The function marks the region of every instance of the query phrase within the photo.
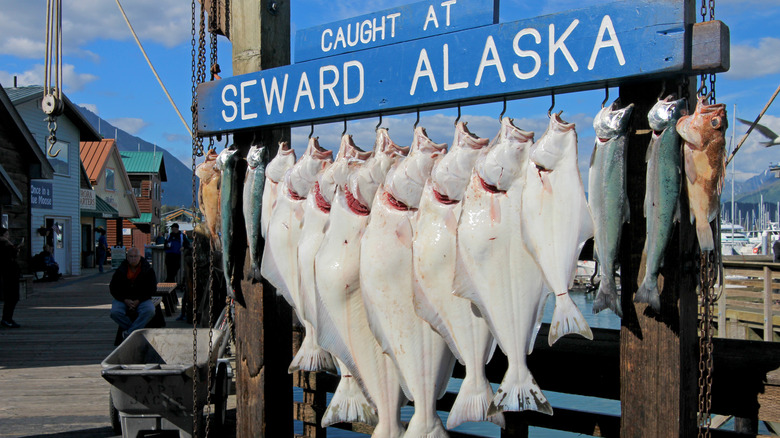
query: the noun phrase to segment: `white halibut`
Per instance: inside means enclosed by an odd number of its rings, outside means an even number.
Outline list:
[[[319,174],[332,164],[332,152],[320,148],[316,138],[311,138],[307,150],[301,158],[285,175],[280,185],[277,200],[271,216],[266,237],[261,268],[261,273],[277,290],[295,310],[297,316],[308,332],[313,328],[307,324],[300,292],[298,261],[298,244],[301,233],[305,198],[316,181]],[[330,357],[315,344],[308,344],[304,353],[309,360],[293,362],[289,370],[291,372],[301,369],[312,371],[324,370],[336,374],[335,365]]]
[[[576,273],[576,264],[581,249],[587,239],[593,236],[593,222],[588,208],[578,164],[577,151],[577,137],[574,124],[564,122],[558,114],[552,114],[547,130],[537,142],[530,157],[525,177],[526,181],[522,196],[521,222],[523,240],[528,250],[541,268],[546,285],[555,295],[555,307],[548,340],[550,346],[562,336],[573,332],[592,340],[593,335],[586,321],[568,294]]]
[[[361,203],[355,194],[359,189],[361,195],[370,201],[388,169],[398,154],[405,152],[392,143],[385,129],[379,129],[373,155],[364,163],[359,163],[350,175],[346,186],[338,187],[330,212],[329,224],[315,259],[315,281],[317,300],[318,339],[320,344],[346,365],[346,369],[353,375],[375,409],[378,421],[371,436],[377,438],[397,438],[403,436],[404,428],[400,420],[400,409],[406,402],[401,390],[398,374],[390,358],[383,354],[381,349],[369,328],[367,316],[362,300],[359,281],[360,239],[368,222],[370,204]]]
[[[265,238],[268,228],[272,211],[278,195],[278,187],[288,169],[289,169],[296,163],[296,156],[294,150],[289,147],[289,143],[284,141],[279,143],[277,154],[266,166],[265,171],[265,181],[262,201],[261,224],[261,236]]]
[[[503,118],[500,130],[491,147],[477,162],[463,201],[463,209],[458,228],[458,270],[455,294],[470,299],[475,303],[508,360],[508,368],[490,406],[490,412],[533,410],[548,414],[552,413],[551,407],[535,381],[527,366],[526,357],[531,351],[539,324],[539,315],[546,297],[541,271],[525,248],[520,233],[520,204],[528,158],[533,142],[533,132],[525,132],[515,127],[509,118]]]
[[[447,437],[446,432],[436,410],[436,400],[443,395],[454,365],[454,357],[443,338],[432,329],[430,325],[418,317],[414,311],[412,262],[413,216],[419,204],[424,185],[437,158],[445,153],[446,144],[435,144],[427,136],[424,129],[419,127],[415,132],[409,156],[392,167],[384,183],[378,190],[371,208],[371,218],[361,242],[360,257],[360,286],[371,329],[385,352],[391,357],[401,373],[404,392],[414,403],[415,409],[404,437]]]
[[[474,314],[470,300],[452,295],[456,268],[456,245],[458,220],[461,214],[462,199],[476,161],[490,140],[476,137],[468,131],[465,123],[461,122],[456,125],[456,131],[452,146],[446,155],[437,162],[424,188],[419,208],[413,243],[413,264],[415,287],[414,303],[417,315],[427,322],[442,336],[457,359],[466,369],[466,374],[447,420],[447,428],[452,429],[467,421],[490,421],[503,426],[503,415],[488,417],[487,412],[493,396],[493,390],[486,376],[484,367],[493,353],[496,343],[485,320]]]

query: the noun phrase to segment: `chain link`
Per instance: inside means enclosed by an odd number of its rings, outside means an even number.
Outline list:
[[[196,161],[196,157],[202,155],[202,142],[198,134],[198,111],[197,84],[203,81],[199,81],[199,72],[200,64],[196,64],[196,4],[195,0],[191,0],[191,38],[192,82],[191,86],[192,98],[191,110],[192,114],[192,204],[193,213],[195,210],[196,188],[196,177],[195,173]],[[195,307],[195,303],[197,303],[197,289],[194,278],[193,279],[192,308],[193,319],[192,320],[193,325],[192,330],[193,342],[192,346],[193,356],[193,367],[195,371],[193,382],[193,438],[197,438],[199,434],[199,425],[202,412],[199,408],[198,404],[197,351],[197,322]],[[193,277],[196,275],[196,269],[195,244],[193,244]],[[202,7],[201,10],[201,24],[200,22],[201,34],[203,27],[203,20]]]
[[[700,78],[700,87],[698,91],[698,96],[709,96],[708,101],[709,104],[714,104],[716,101],[715,89],[716,75],[713,73],[709,74],[703,73]],[[700,14],[702,22],[715,20],[715,0],[701,0]],[[709,88],[707,83],[709,79]]]

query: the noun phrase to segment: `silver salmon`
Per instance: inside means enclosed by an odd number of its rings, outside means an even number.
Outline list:
[[[679,219],[679,199],[681,184],[680,137],[676,129],[676,125],[687,105],[686,99],[674,100],[669,95],[666,99],[658,101],[648,113],[648,121],[653,132],[646,156],[647,165],[646,178],[646,191],[643,207],[646,220],[646,235],[643,253],[645,261],[644,276],[635,295],[634,302],[649,303],[654,310],[660,311],[660,303],[658,285],[658,275],[663,262],[666,248],[673,231],[674,222]]]
[[[594,148],[590,163],[588,203],[594,224],[595,257],[599,264],[600,280],[598,291],[593,303],[593,312],[597,313],[608,308],[622,318],[621,302],[616,288],[615,273],[623,224],[630,219],[626,184],[627,150],[628,143],[627,132],[633,104],[620,109],[616,100],[612,105],[601,109],[595,118],[593,124],[596,135]]]

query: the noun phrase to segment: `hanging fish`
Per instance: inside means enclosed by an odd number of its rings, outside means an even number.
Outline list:
[[[243,166],[245,162],[235,149],[225,148],[218,156],[216,160],[216,166],[221,173],[220,194],[220,204],[222,257],[223,271],[226,281],[227,293],[232,298],[244,299],[237,295],[234,287],[243,277],[243,266],[236,266],[234,248],[242,248],[245,243],[244,238],[238,236],[245,236],[244,223],[241,219],[242,209],[242,192],[241,188],[245,174]]]
[[[266,237],[261,268],[261,274],[294,309],[298,318],[307,330],[311,330],[307,323],[300,295],[300,286],[298,264],[298,244],[301,232],[304,207],[306,197],[322,172],[332,164],[332,152],[321,148],[317,138],[311,138],[306,151],[297,163],[287,171],[280,185],[277,200],[271,216]],[[336,374],[335,365],[330,357],[317,344],[307,344],[307,349],[291,365],[289,371],[292,372],[301,367],[323,370]]]
[[[220,171],[216,166],[217,152],[212,148],[206,155],[204,162],[198,165],[195,171],[196,175],[199,179],[198,202],[199,208],[203,215],[205,220],[207,232],[213,249],[220,250],[221,244],[219,237],[220,223],[221,218],[219,213],[220,203],[220,190],[221,178]]]
[[[622,311],[615,278],[615,273],[623,224],[630,219],[626,183],[627,153],[628,140],[627,134],[633,103],[619,110],[617,99],[612,105],[602,108],[594,119],[593,125],[596,133],[596,139],[589,169],[589,195],[588,203],[594,224],[595,255],[600,267],[600,282],[593,306],[593,312],[597,313],[608,308],[622,318]]]
[[[297,246],[297,262],[300,282],[297,294],[291,294],[298,317],[307,331],[300,347],[290,366],[291,371],[300,369],[310,371],[322,370],[336,373],[331,355],[322,349],[317,342],[316,298],[314,272],[314,258],[324,236],[324,231],[329,217],[330,207],[337,187],[346,183],[350,159],[366,159],[371,154],[362,151],[353,143],[350,136],[344,135],[336,158],[332,164],[319,173],[303,204],[303,214],[301,231]]]
[[[457,228],[462,208],[461,202],[475,162],[489,142],[488,138],[480,138],[469,132],[464,122],[458,122],[456,127],[453,145],[445,156],[437,162],[424,188],[420,204],[413,243],[414,301],[416,314],[427,322],[444,338],[453,354],[466,368],[466,374],[447,420],[447,428],[452,429],[467,421],[490,421],[503,426],[503,415],[488,417],[487,412],[493,392],[484,370],[496,344],[485,321],[474,314],[470,301],[452,294],[456,269]]]
[[[243,189],[243,211],[252,268],[252,278],[260,279],[259,269],[262,258],[262,251],[261,222],[263,198],[260,194],[264,192],[266,156],[266,147],[257,145],[251,147],[246,158],[248,164]]]
[[[725,104],[705,104],[709,96],[700,96],[694,114],[681,117],[677,123],[677,130],[684,141],[684,158],[691,223],[695,223],[699,246],[702,251],[710,251],[715,249],[714,239],[709,223],[718,217],[720,209],[720,197],[725,175],[725,133],[727,126],[726,109]]]
[[[400,387],[399,375],[392,361],[382,350],[369,328],[367,316],[360,290],[360,241],[369,219],[371,202],[388,169],[400,157],[405,155],[408,148],[401,148],[394,144],[385,129],[378,129],[373,154],[367,161],[355,163],[345,186],[339,186],[330,210],[329,224],[315,259],[315,282],[318,308],[317,312],[319,343],[339,360],[343,362],[348,373],[354,377],[375,409],[378,421],[372,436],[379,438],[399,437],[404,434],[404,428],[400,420],[400,409],[406,402]]]
[[[463,199],[463,208],[458,226],[457,268],[454,294],[471,300],[489,328],[508,360],[508,367],[496,394],[488,399],[487,413],[534,410],[551,415],[553,410],[527,368],[526,357],[530,352],[541,322],[541,315],[548,292],[544,288],[542,273],[523,243],[520,211],[529,155],[532,148],[534,133],[517,129],[509,118],[503,118],[499,132],[483,156],[476,163]]]
[[[261,228],[261,235],[265,238],[270,220],[271,214],[275,205],[278,194],[278,187],[288,169],[289,169],[296,163],[296,156],[294,150],[290,147],[288,142],[282,141],[279,144],[277,154],[267,165],[265,169],[265,180],[262,199]]]
[[[436,400],[444,394],[454,365],[454,357],[441,336],[415,314],[413,298],[412,241],[414,234],[415,213],[419,205],[425,181],[430,177],[433,165],[446,151],[446,144],[437,144],[431,141],[422,127],[418,127],[415,131],[409,156],[391,167],[384,183],[378,190],[371,208],[371,219],[361,240],[360,253],[360,287],[371,330],[384,351],[392,358],[401,374],[401,383],[407,398],[414,401],[415,410],[410,420],[405,437],[442,437],[448,436],[436,412]]]
[[[635,295],[634,302],[649,303],[656,312],[660,311],[660,304],[658,286],[658,275],[663,262],[666,248],[673,231],[674,222],[679,220],[679,200],[681,179],[680,137],[676,129],[676,125],[687,105],[685,99],[673,100],[671,95],[665,99],[658,101],[648,113],[648,121],[653,132],[647,152],[646,192],[644,202],[644,215],[646,219],[646,236],[643,257],[645,261],[644,276]]]
[[[565,334],[576,333],[589,339],[593,337],[590,328],[568,293],[575,277],[578,256],[585,241],[593,235],[593,221],[589,212],[580,173],[577,164],[577,137],[574,124],[568,123],[560,119],[560,114],[552,114],[548,128],[536,144],[531,154],[522,195],[522,234],[526,247],[541,269],[546,285],[555,295],[556,304],[548,338],[550,345]]]

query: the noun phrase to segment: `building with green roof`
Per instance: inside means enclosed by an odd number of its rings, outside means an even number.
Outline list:
[[[161,183],[167,181],[164,159],[162,151],[119,151],[141,213],[141,217],[124,221],[124,233],[128,234],[127,228],[132,236],[133,246],[141,247],[145,244],[149,244],[157,234],[162,232],[160,224],[162,188]]]

